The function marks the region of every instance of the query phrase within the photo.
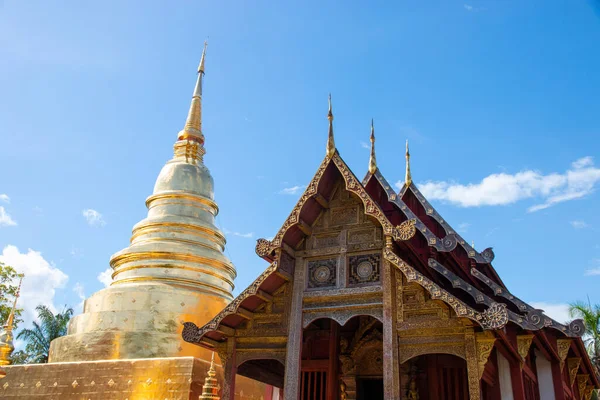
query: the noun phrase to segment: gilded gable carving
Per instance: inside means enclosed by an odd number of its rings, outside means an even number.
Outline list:
[[[380,262],[381,256],[377,253],[373,254],[366,254],[351,256],[348,259],[349,270],[348,283],[350,285],[375,284],[380,282]]]
[[[348,207],[333,209],[331,211],[331,226],[349,225],[358,223],[358,215],[359,209],[357,205]]]

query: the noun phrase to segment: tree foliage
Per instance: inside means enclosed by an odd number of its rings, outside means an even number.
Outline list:
[[[583,319],[586,329],[583,339],[591,360],[595,367],[597,372],[600,371],[600,305],[597,304],[592,306],[588,299],[588,303],[582,302],[576,302],[571,304],[569,308],[569,313],[572,318],[579,318]]]
[[[17,339],[24,339],[26,343],[24,354],[16,354],[22,363],[46,363],[48,359],[51,341],[59,337],[66,335],[67,331],[68,323],[74,312],[72,308],[65,308],[62,312],[55,314],[45,305],[38,305],[36,309],[38,316],[39,323],[34,321],[32,329],[24,329],[17,335]]]
[[[18,288],[18,279],[24,275],[18,274],[15,269],[1,262],[0,263],[0,325],[4,325],[6,322],[12,308]],[[19,318],[23,310],[18,307],[15,311],[15,326],[23,320]]]

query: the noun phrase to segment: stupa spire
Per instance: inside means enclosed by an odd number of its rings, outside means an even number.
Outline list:
[[[407,187],[411,185],[412,181],[412,179],[410,167],[410,161],[409,144],[407,139],[406,142],[406,156],[405,154],[406,160],[406,167],[405,180],[405,184]]]
[[[204,42],[204,47],[197,72],[197,81],[194,90],[190,107],[184,128],[178,133],[178,140],[183,140],[187,139],[199,142],[201,146],[204,144],[204,136],[202,132],[202,89],[203,79],[205,72],[204,66],[207,46],[207,41]]]
[[[205,378],[205,382],[203,386],[202,393],[199,397],[199,400],[219,400],[220,398],[218,394],[220,388],[217,381],[216,377],[216,372],[214,366],[214,351],[212,354],[211,363],[210,367],[207,373],[207,377]]]
[[[14,350],[13,339],[13,335],[14,321],[16,309],[17,301],[19,297],[23,276],[21,276],[11,311],[10,312],[5,325],[0,333],[0,366],[10,364],[10,356]]]
[[[372,118],[371,125],[371,134],[370,138],[371,146],[371,150],[369,162],[369,173],[373,174],[376,172],[377,168],[376,158],[375,151],[375,141],[374,126],[374,122]]]
[[[333,119],[334,119],[332,111],[331,94],[329,94],[329,101],[328,99],[329,107],[328,114],[329,126],[328,137],[326,149],[326,153],[328,157],[333,157],[334,153],[335,153],[336,149],[334,138],[333,125]]]

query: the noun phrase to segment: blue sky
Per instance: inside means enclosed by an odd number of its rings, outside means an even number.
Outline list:
[[[439,1],[425,2],[297,2],[177,2],[177,6],[156,2],[0,2],[0,224],[1,259],[28,273],[22,302],[29,310],[39,303],[78,306],[81,300],[104,286],[96,277],[107,268],[110,255],[128,245],[132,226],[146,215],[144,203],[162,166],[172,156],[172,146],[185,120],[203,42],[209,36],[204,95],[205,162],[215,178],[220,227],[228,233],[227,253],[238,269],[237,294],[267,266],[254,253],[255,238],[274,236],[324,156],[327,131],[327,93],[333,94],[336,143],[342,156],[360,179],[367,169],[370,118],[375,118],[378,164],[389,182],[399,182],[404,176],[404,140],[410,139],[413,177],[446,220],[480,250],[493,245],[497,257],[493,264],[511,291],[529,302],[539,303],[560,319],[566,303],[585,298],[600,302],[596,289],[600,280],[600,211],[598,189],[600,185],[600,54],[600,11],[593,1]]]

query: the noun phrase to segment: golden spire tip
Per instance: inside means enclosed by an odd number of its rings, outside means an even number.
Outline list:
[[[372,118],[371,123],[371,134],[370,138],[371,146],[371,150],[369,162],[369,173],[373,174],[376,172],[377,168],[376,158],[375,151],[375,142],[374,125],[374,121]]]
[[[204,46],[201,58],[198,69],[198,73],[200,73],[204,74],[204,63],[206,52],[208,41],[206,40],[205,39]]]
[[[331,94],[329,94],[329,101],[328,99],[329,107],[328,116],[329,124],[328,141],[327,139],[326,153],[328,157],[332,157],[335,153],[336,149],[334,140],[333,127],[333,121],[334,117],[333,116],[332,109]]]
[[[410,167],[410,162],[409,143],[407,138],[406,143],[406,167],[405,184],[406,186],[410,186],[412,182],[412,179]]]

